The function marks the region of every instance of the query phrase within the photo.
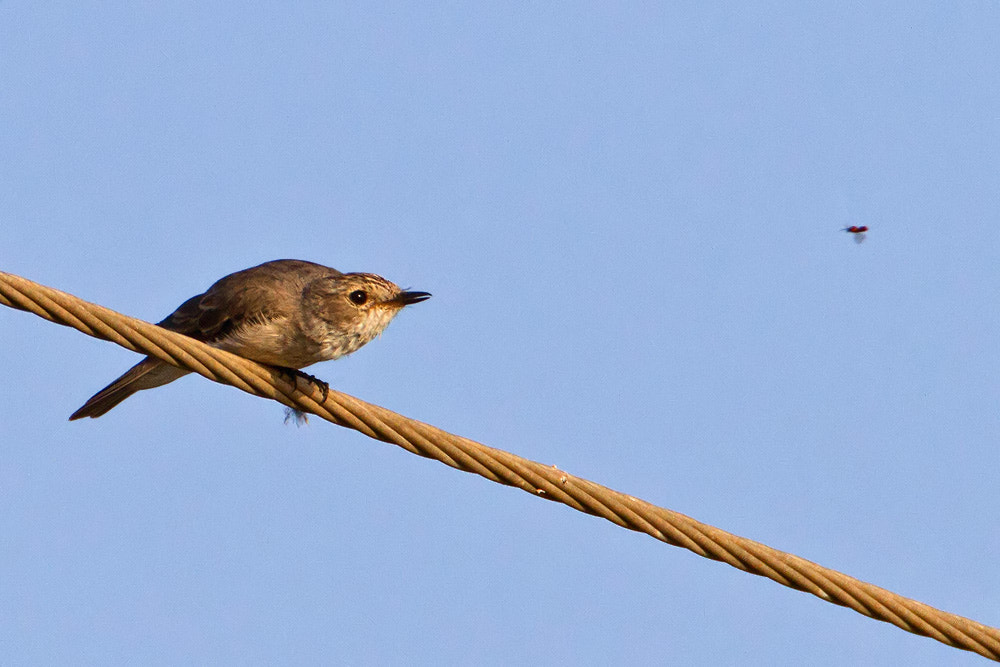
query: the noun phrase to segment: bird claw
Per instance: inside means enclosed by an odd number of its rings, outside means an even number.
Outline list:
[[[301,379],[307,383],[311,384],[322,392],[322,402],[326,401],[329,395],[330,389],[328,383],[319,379],[312,375],[303,372],[297,369],[282,367],[278,367],[280,371],[290,379],[290,381],[297,385],[296,380]]]

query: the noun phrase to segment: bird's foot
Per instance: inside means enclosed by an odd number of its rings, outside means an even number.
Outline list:
[[[288,377],[295,384],[297,379],[301,379],[307,383],[312,385],[319,389],[322,393],[322,402],[326,401],[329,395],[330,389],[328,384],[312,375],[308,374],[296,369],[285,367],[278,367],[278,370]]]

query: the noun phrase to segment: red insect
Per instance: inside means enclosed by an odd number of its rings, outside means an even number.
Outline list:
[[[854,235],[854,239],[856,243],[861,243],[865,240],[868,229],[868,226],[850,226],[842,229],[842,230]]]

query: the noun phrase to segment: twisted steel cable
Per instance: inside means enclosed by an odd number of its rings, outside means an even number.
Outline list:
[[[8,273],[0,272],[0,303],[19,309],[189,370],[214,381],[229,384],[251,394],[273,399],[291,408],[307,412],[408,451],[563,504],[690,551],[805,592],[909,631],[1000,662],[1000,630],[904,597],[804,559],[733,534],[571,474],[447,432],[331,389],[323,401],[321,389],[309,383],[299,388],[296,380],[281,371],[211,347],[195,340]]]

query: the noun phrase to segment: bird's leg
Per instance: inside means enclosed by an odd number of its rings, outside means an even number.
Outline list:
[[[279,367],[277,369],[284,375],[289,378],[291,382],[296,383],[296,379],[301,379],[319,389],[322,393],[322,403],[328,399],[330,389],[328,384],[312,375],[305,373],[300,370],[287,367]]]

